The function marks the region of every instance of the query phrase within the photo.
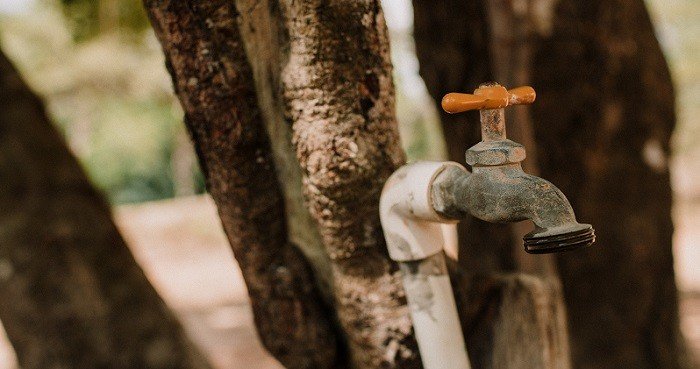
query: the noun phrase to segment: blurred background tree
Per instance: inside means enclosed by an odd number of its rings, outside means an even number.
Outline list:
[[[166,306],[135,260],[112,220],[110,207],[99,192],[94,189],[60,134],[51,123],[39,98],[29,89],[5,55],[0,52],[0,176],[3,180],[0,190],[0,262],[2,273],[0,280],[0,316],[21,368],[160,368],[209,369],[208,363],[185,335],[181,326],[170,309]]]
[[[94,183],[107,193],[113,203],[140,202],[202,192],[203,187],[181,119],[182,113],[172,94],[171,82],[164,69],[162,53],[148,26],[140,1],[68,1],[61,3],[43,0],[33,4],[31,15],[3,16],[2,38],[4,46],[13,57],[33,88],[46,98],[50,112],[68,139],[70,147],[80,159]]]

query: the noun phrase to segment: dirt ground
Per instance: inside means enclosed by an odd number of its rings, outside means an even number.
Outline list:
[[[213,201],[207,196],[198,196],[141,205],[119,207],[115,213],[116,221],[137,259],[143,266],[149,278],[169,305],[179,314],[188,333],[207,355],[216,369],[273,369],[284,368],[264,351],[254,330],[252,313],[248,302],[247,291],[240,271],[221,228]]]
[[[255,332],[245,286],[221,228],[213,202],[207,195],[165,201],[118,207],[115,211],[115,219],[137,259],[144,268],[149,278],[169,305],[176,311],[194,342],[207,354],[216,369],[283,369],[280,365],[264,351]],[[682,216],[685,221],[677,222],[676,249],[679,284],[682,290],[681,307],[683,332],[695,352],[700,355],[700,244],[700,209],[697,216]],[[0,334],[0,369],[16,369],[14,354],[5,336]],[[698,206],[687,208],[681,206],[676,209],[686,215]]]

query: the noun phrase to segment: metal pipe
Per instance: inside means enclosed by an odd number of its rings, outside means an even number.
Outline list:
[[[481,127],[482,141],[500,141],[506,139],[506,129],[503,109],[485,109],[480,111],[480,118],[482,123]]]

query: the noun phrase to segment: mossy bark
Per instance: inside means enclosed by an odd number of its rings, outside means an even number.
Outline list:
[[[223,226],[244,276],[251,300],[257,329],[264,346],[287,368],[333,368],[342,364],[343,357],[337,355],[338,341],[333,313],[324,302],[308,261],[289,237],[285,201],[275,169],[276,165],[257,99],[253,76],[237,25],[238,13],[232,1],[146,1],[145,5],[166,57],[166,63],[185,114],[185,122],[193,140],[209,191],[217,205]]]
[[[239,1],[231,2],[145,1],[163,47],[189,126],[209,180],[209,188],[220,207],[225,229],[232,219],[226,217],[226,207],[236,208],[240,214],[253,204],[248,197],[256,195],[278,198],[275,209],[283,209],[266,219],[287,232],[280,239],[292,240],[310,261],[316,283],[309,282],[310,276],[297,277],[292,287],[316,286],[323,299],[300,294],[298,302],[318,315],[305,315],[301,326],[319,322],[328,329],[314,336],[301,329],[280,339],[280,346],[291,350],[300,345],[308,347],[319,360],[314,365],[365,368],[418,368],[420,364],[398,268],[387,256],[378,217],[378,199],[384,181],[405,160],[398,139],[387,32],[379,1]],[[234,147],[238,144],[264,152],[266,165],[277,170],[264,172],[268,179],[255,182],[258,193],[251,191],[239,197],[217,190],[240,178],[236,168],[255,158]],[[249,242],[253,235],[242,233],[240,228],[255,225],[256,219],[244,218],[228,233],[238,259],[279,249],[274,240],[260,239],[261,249],[235,245]],[[259,267],[244,271],[253,287],[260,286],[260,294],[251,293],[255,311],[265,309],[265,301],[254,301],[275,288],[272,280],[257,284],[253,273],[271,261],[261,258]],[[241,124],[256,135],[231,138],[232,133],[218,134],[215,128]],[[263,343],[274,333],[258,322]],[[272,317],[265,324],[274,325],[287,318],[285,314]],[[211,158],[218,151],[227,152],[226,161]],[[214,145],[207,143],[207,136],[221,137]],[[284,361],[289,368],[303,358]],[[323,313],[324,302],[334,308]],[[261,176],[263,167],[250,172]],[[219,170],[211,163],[221,161]]]

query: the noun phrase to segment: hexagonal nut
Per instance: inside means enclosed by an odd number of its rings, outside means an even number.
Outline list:
[[[525,148],[519,144],[509,140],[481,142],[466,151],[466,163],[472,166],[493,166],[518,163],[524,160],[526,156]]]

